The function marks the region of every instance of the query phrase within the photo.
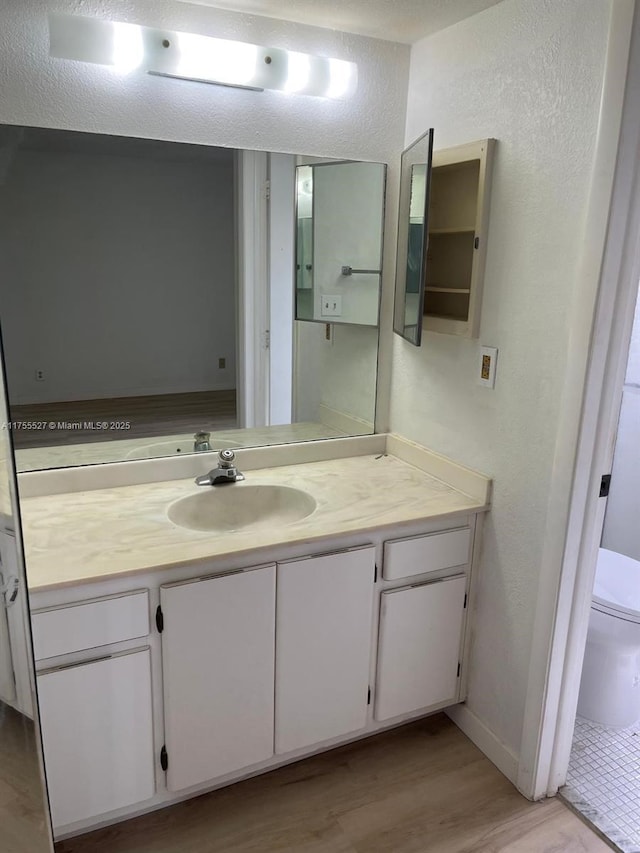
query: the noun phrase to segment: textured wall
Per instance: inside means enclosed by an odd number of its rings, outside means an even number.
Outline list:
[[[138,73],[123,77],[110,68],[48,58],[47,0],[4,0],[0,7],[0,54],[4,58],[0,91],[0,122],[66,128],[255,149],[385,161],[396,156],[402,144],[409,52],[409,47],[302,25],[162,0],[58,0],[54,6],[58,11],[175,29],[328,55],[358,62],[360,85],[354,98],[343,102],[271,92],[261,93],[160,78]]]
[[[558,428],[566,353],[569,309],[574,290],[581,287],[576,275],[593,156],[610,8],[609,0],[564,0],[561,4],[536,0],[505,0],[493,8],[416,44],[412,53],[406,135],[407,144],[432,125],[437,148],[487,137],[498,138],[493,186],[489,240],[480,340],[473,342],[428,332],[418,350],[396,338],[394,346],[391,429],[495,477],[494,504],[488,519],[479,573],[478,605],[468,705],[473,713],[514,753],[519,751],[554,445]],[[499,347],[496,388],[493,392],[475,384],[479,343]]]

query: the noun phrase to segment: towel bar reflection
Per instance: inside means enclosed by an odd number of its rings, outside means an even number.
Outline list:
[[[351,266],[345,265],[341,267],[341,274],[344,276],[350,276],[356,274],[371,274],[380,275],[382,270],[366,269],[353,269]]]

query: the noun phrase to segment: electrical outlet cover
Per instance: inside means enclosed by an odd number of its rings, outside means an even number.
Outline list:
[[[334,317],[342,315],[342,295],[323,294],[321,298],[321,315],[324,317]]]
[[[496,365],[498,352],[497,348],[482,346],[480,349],[480,358],[478,378],[479,385],[490,388],[495,388],[495,383]]]

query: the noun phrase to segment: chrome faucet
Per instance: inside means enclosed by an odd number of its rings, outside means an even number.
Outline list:
[[[233,450],[226,449],[219,451],[218,457],[218,467],[211,470],[208,474],[200,476],[195,479],[195,483],[200,486],[205,485],[211,486],[241,481],[245,479],[244,475],[235,468],[235,454]]]
[[[212,449],[210,442],[210,433],[205,431],[199,431],[194,436],[194,452],[198,452],[211,451]]]

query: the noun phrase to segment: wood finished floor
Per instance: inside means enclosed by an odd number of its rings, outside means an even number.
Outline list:
[[[5,853],[49,853],[50,849],[38,760],[36,751],[33,722],[5,704],[0,703],[0,852]]]
[[[13,437],[17,449],[45,446],[103,441],[113,438],[127,439],[153,437],[206,430],[211,431],[235,428],[237,424],[235,390],[130,397],[11,406],[11,420],[21,422],[57,422],[80,423],[102,421],[123,421],[131,423],[131,428],[123,431],[109,431],[77,429],[38,430],[15,429]]]
[[[607,853],[611,849],[558,799],[530,804],[443,714],[342,748],[125,823],[57,844],[56,853],[274,853],[449,853]]]

